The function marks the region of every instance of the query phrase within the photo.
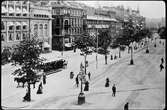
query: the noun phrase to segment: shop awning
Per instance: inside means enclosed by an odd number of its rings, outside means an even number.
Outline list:
[[[43,47],[46,48],[50,48],[50,44],[49,46],[48,42],[44,42]]]
[[[14,13],[15,12],[13,8],[14,7],[9,7],[9,13]]]
[[[21,23],[19,22],[14,23],[17,25],[15,26],[21,26]]]
[[[7,13],[8,11],[3,5],[2,8],[2,13]]]
[[[7,22],[8,27],[9,26],[13,26],[15,24],[12,22]]]

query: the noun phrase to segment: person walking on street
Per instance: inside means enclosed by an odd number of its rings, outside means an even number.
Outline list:
[[[89,71],[88,76],[88,77],[90,81],[91,74]]]
[[[163,64],[164,63],[164,59],[162,57],[161,59],[161,63]]]
[[[164,67],[162,63],[160,65],[160,72],[161,72],[163,68],[164,70]]]
[[[113,91],[112,96],[114,96],[115,98],[116,90],[115,83],[112,87],[112,93]]]
[[[78,75],[77,76],[75,79],[77,87],[78,87],[79,84]]]
[[[106,80],[105,87],[109,87],[109,82],[110,84],[109,78],[106,78]]]
[[[42,94],[42,89],[43,89],[42,85],[42,81],[39,85],[37,92],[37,94]]]
[[[128,106],[129,103],[127,102],[124,106],[124,110],[128,110],[129,109]]]

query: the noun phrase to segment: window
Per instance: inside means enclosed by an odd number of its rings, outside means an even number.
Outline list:
[[[42,36],[43,38],[43,25],[41,23],[39,27],[40,31],[39,33],[41,38]]]
[[[39,29],[43,29],[43,25],[41,23]]]
[[[21,30],[21,26],[16,26],[16,30]]]
[[[21,34],[20,33],[16,33],[16,40],[21,40]]]
[[[26,30],[27,28],[27,26],[25,24],[23,27],[23,30]]]
[[[5,26],[3,21],[1,21],[1,30],[5,30]]]
[[[44,27],[45,31],[45,36],[43,37],[47,37],[47,28],[48,28],[46,23]]]
[[[34,26],[34,37],[38,37],[38,25],[36,23]]]
[[[1,35],[1,41],[5,41],[5,34],[3,32]]]
[[[23,40],[26,39],[26,33],[22,33],[22,38]]]
[[[14,30],[14,26],[9,26],[9,30],[11,31]]]
[[[12,33],[8,33],[8,39],[9,41],[13,41],[14,40],[13,36],[14,38],[14,34]]]

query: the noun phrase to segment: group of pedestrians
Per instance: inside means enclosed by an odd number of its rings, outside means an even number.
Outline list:
[[[112,96],[115,97],[116,93],[116,88],[115,84],[113,84],[112,89]],[[106,78],[106,80],[105,87],[109,87],[110,86],[110,82],[109,78]]]
[[[42,78],[42,80],[41,80],[37,90],[36,94],[42,94],[43,92],[43,83],[45,86],[46,82],[46,75],[47,74],[43,73]],[[26,93],[26,94],[23,98],[23,102],[26,101],[30,101],[30,94],[27,88]]]
[[[87,81],[85,77],[84,75],[84,78],[81,79],[85,81],[83,81],[85,85],[84,91],[88,91],[89,89],[89,81]],[[77,89],[79,86],[79,79],[82,80],[79,78],[79,74],[77,74],[75,78],[75,82]],[[74,75],[74,73],[72,72],[70,72],[70,79],[73,79]],[[91,73],[90,72],[87,74],[85,75],[88,75],[88,78],[90,81],[91,77]]]
[[[111,58],[109,59],[114,60],[112,59],[116,60],[117,59],[117,55],[114,56],[114,58],[112,54],[111,53]]]

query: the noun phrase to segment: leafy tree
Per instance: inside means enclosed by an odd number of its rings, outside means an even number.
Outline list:
[[[161,39],[165,39],[166,31],[165,32],[166,28],[167,27],[162,27],[158,29],[158,34],[159,34]]]
[[[107,64],[107,54],[109,53],[108,48],[110,46],[112,39],[112,35],[110,31],[110,29],[106,29],[108,30],[99,30],[98,41],[98,45],[101,49],[102,52],[101,52],[105,57],[105,64]]]
[[[93,37],[89,36],[90,35],[86,32],[85,31],[82,35],[75,39],[75,46],[79,48],[83,54],[85,58],[85,73],[86,71],[86,61],[87,55],[91,54],[93,52],[88,49],[93,46],[94,48],[95,44],[95,41]]]
[[[35,71],[40,70],[40,69],[38,65],[40,65],[42,63],[42,59],[39,58],[40,53],[41,55],[42,50],[39,45],[39,41],[35,39],[31,38],[33,39],[30,39],[28,38],[20,42],[20,44],[16,46],[12,55],[12,59],[11,57],[12,63],[14,65],[19,65],[22,67],[16,70],[11,74],[16,75],[17,75],[21,77],[26,77],[26,81],[28,84],[28,94],[29,98],[28,101],[31,101],[31,91],[30,84],[31,82],[36,80],[37,72]]]

